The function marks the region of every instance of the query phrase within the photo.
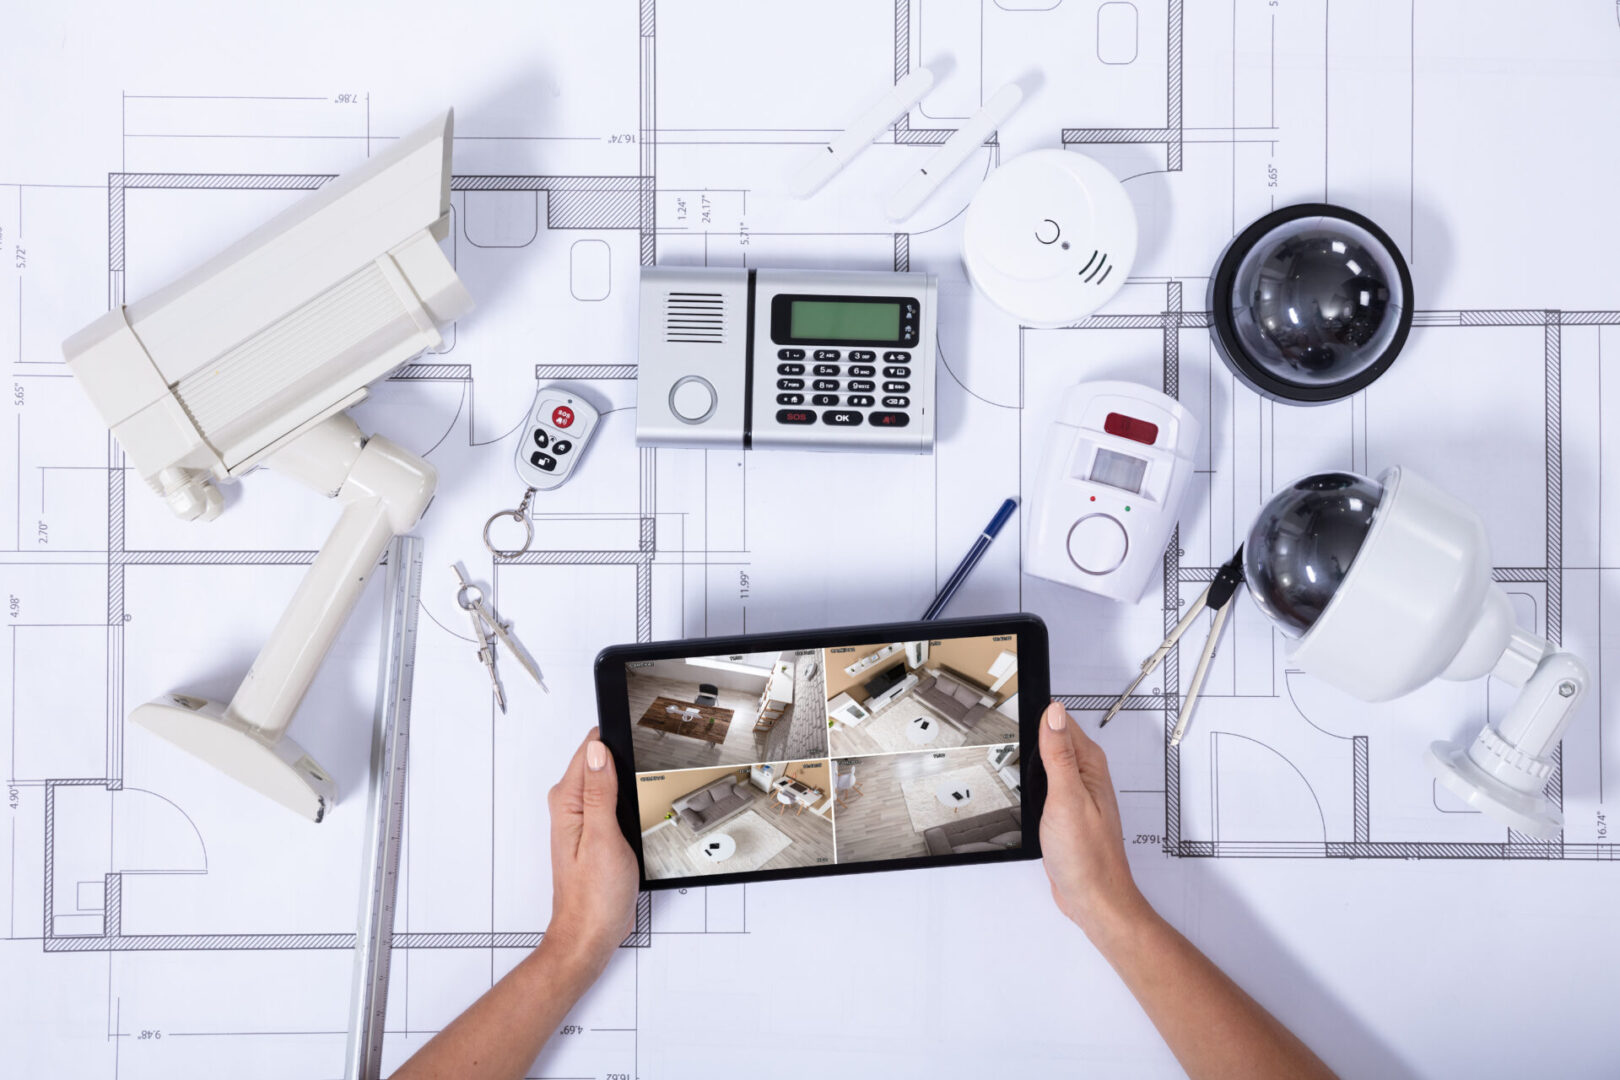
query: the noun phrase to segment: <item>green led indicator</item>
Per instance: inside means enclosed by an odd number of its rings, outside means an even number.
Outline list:
[[[1125,511],[1128,512],[1132,509],[1128,505],[1124,507]]]

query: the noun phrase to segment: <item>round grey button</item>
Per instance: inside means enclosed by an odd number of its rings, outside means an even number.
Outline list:
[[[1128,535],[1119,521],[1110,515],[1103,513],[1094,513],[1078,519],[1069,531],[1067,542],[1069,556],[1076,567],[1086,574],[1104,575],[1117,569],[1123,562],[1128,551]]]
[[[717,400],[716,391],[709,381],[700,376],[688,375],[676,381],[670,390],[669,401],[670,409],[677,419],[689,424],[699,424],[709,419],[715,411]]]

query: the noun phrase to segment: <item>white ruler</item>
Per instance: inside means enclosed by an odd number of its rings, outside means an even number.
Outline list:
[[[372,1080],[380,1075],[403,821],[412,688],[422,570],[422,540],[416,536],[397,536],[389,548],[386,572],[387,609],[384,616],[378,692],[371,753],[367,832],[364,851],[368,860],[362,879],[351,995],[351,1008],[345,1074],[351,1080]]]

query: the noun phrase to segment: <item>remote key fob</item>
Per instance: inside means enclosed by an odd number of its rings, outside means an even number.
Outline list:
[[[515,455],[516,471],[525,484],[537,490],[551,490],[567,482],[593,436],[600,418],[598,411],[582,398],[563,387],[547,385],[539,390]]]

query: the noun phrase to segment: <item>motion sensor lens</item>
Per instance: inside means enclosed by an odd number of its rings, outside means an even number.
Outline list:
[[[1373,222],[1349,210],[1325,204],[1306,204],[1280,209],[1256,221],[1227,247],[1211,280],[1209,301],[1214,339],[1226,363],[1241,381],[1266,397],[1310,405],[1339,399],[1365,388],[1386,370],[1404,345],[1412,320],[1410,272],[1394,243]]]

